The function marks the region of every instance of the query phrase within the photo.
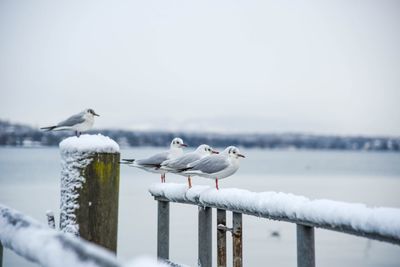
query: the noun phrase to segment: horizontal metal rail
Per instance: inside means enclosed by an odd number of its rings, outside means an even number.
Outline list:
[[[73,266],[77,267],[82,266],[117,267],[122,266],[116,259],[114,254],[102,248],[92,244],[80,238],[71,235],[56,231],[10,208],[0,205],[0,240],[2,245],[18,254],[29,261],[37,263],[42,266]]]
[[[346,224],[336,224],[336,225],[324,223],[316,223],[312,221],[307,220],[293,219],[287,217],[271,215],[267,213],[263,212],[255,212],[242,209],[232,209],[223,205],[218,204],[206,203],[198,203],[190,201],[170,200],[164,197],[159,197],[155,196],[155,200],[172,202],[184,204],[188,204],[213,208],[240,213],[244,214],[273,220],[282,221],[313,227],[349,234],[375,240],[391,243],[396,245],[400,245],[400,238],[395,238],[397,237],[383,235],[379,233],[373,232],[367,232],[359,231],[353,228]]]
[[[151,187],[149,191],[158,202],[169,206],[168,202],[196,205],[199,210],[199,233],[198,256],[199,266],[207,267],[212,266],[211,259],[212,249],[211,234],[212,208],[217,209],[217,222],[216,226],[217,234],[217,267],[227,267],[226,252],[226,232],[232,232],[232,266],[237,267],[243,266],[242,244],[243,229],[242,214],[250,215],[268,219],[288,222],[296,224],[297,230],[297,267],[315,267],[315,248],[314,227],[340,232],[395,244],[400,245],[400,210],[387,208],[370,209],[360,204],[351,204],[326,200],[318,200],[314,201],[288,194],[270,192],[260,193],[255,193],[244,190],[232,189],[217,190],[202,186],[193,187],[189,190],[185,185],[177,184],[158,184]],[[169,227],[169,217],[165,216],[159,208],[158,246],[160,242],[160,233],[169,232],[169,229],[160,229],[160,224]],[[228,228],[226,224],[226,211],[232,211],[232,228]],[[168,259],[168,254],[161,258]],[[168,244],[164,250],[169,251]],[[162,240],[161,245],[166,243]]]
[[[218,196],[212,194],[220,194],[224,191],[232,190],[241,191],[237,189],[223,189],[218,191],[210,189],[207,187],[196,186],[189,190],[181,184],[173,184],[173,186],[166,184],[161,185],[157,183],[156,188],[150,188],[150,192],[155,199],[159,201],[165,201],[178,203],[195,205],[203,207],[208,207],[223,210],[225,210],[268,219],[288,222],[306,226],[320,228],[367,238],[395,244],[400,246],[400,210],[398,210],[395,218],[398,225],[392,225],[399,229],[397,235],[383,234],[372,229],[368,231],[358,229],[349,224],[345,224],[334,222],[335,221],[322,223],[317,221],[295,218],[295,215],[290,217],[282,215],[276,215],[264,209],[257,211],[243,207],[227,202],[223,203],[216,197],[211,196]],[[177,186],[182,189],[180,194],[173,194],[173,189],[176,193],[177,189],[172,187]],[[206,192],[208,197],[202,197],[203,192]],[[171,188],[171,194],[168,193]],[[182,190],[185,188],[186,193]],[[245,191],[251,194],[252,192]]]
[[[117,267],[130,266],[130,263],[124,265],[117,261],[115,254],[103,248],[73,235],[59,232],[28,217],[15,210],[0,204],[0,267],[3,265],[3,246],[13,251],[22,257],[41,266],[48,267],[71,267],[69,266],[80,267],[94,266],[101,267]],[[168,260],[164,260],[160,267],[166,265],[176,267],[182,266]],[[146,266],[145,264],[140,266]]]

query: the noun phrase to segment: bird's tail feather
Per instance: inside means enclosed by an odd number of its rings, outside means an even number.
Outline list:
[[[46,131],[50,131],[56,128],[58,126],[49,126],[47,127],[41,127],[40,130]]]
[[[119,163],[122,164],[131,164],[136,160],[134,159],[121,159],[123,160]]]

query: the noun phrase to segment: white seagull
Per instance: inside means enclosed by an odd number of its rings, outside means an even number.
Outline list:
[[[122,164],[127,164],[130,166],[135,167],[154,173],[161,173],[161,182],[164,183],[165,181],[165,176],[166,170],[160,168],[162,163],[167,160],[176,158],[182,155],[183,151],[182,147],[186,147],[186,145],[181,138],[174,138],[171,143],[168,151],[161,152],[154,155],[148,158],[135,160],[136,159],[121,159],[123,160]]]
[[[94,123],[94,116],[98,116],[100,115],[96,114],[94,110],[89,108],[77,114],[76,114],[61,122],[56,125],[45,127],[39,128],[42,130],[46,131],[50,131],[55,130],[53,131],[66,130],[71,130],[75,131],[76,136],[80,136],[81,132],[86,131],[92,128]]]
[[[218,154],[219,152],[215,150],[211,147],[209,145],[203,144],[199,146],[198,147],[195,151],[187,153],[177,158],[164,161],[161,165],[161,169],[163,169],[167,171],[168,172],[176,173],[184,176],[188,178],[188,185],[190,189],[192,186],[191,180],[191,176],[186,174],[179,173],[179,170],[183,169],[189,166],[187,165],[205,157],[214,154]]]
[[[222,179],[228,177],[232,175],[238,170],[239,166],[239,157],[245,158],[245,156],[240,153],[239,149],[233,146],[228,146],[222,153],[218,155],[213,155],[207,156],[199,160],[192,163],[188,164],[188,167],[181,170],[182,174],[194,176],[195,175],[208,178],[215,179],[215,184],[217,191],[219,189],[218,184],[218,179]]]

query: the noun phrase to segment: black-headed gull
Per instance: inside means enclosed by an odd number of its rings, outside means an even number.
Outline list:
[[[161,173],[161,182],[164,183],[165,181],[165,176],[166,170],[160,168],[162,163],[167,160],[176,158],[182,155],[183,151],[182,147],[186,147],[186,145],[181,138],[175,138],[171,141],[170,148],[168,151],[161,152],[154,155],[148,158],[135,160],[136,159],[123,159],[123,164],[127,164],[130,166],[135,167],[154,173]]]
[[[163,169],[169,172],[180,174],[188,178],[188,185],[190,189],[192,185],[190,175],[179,173],[179,170],[183,169],[189,166],[187,165],[205,157],[213,154],[217,154],[220,152],[218,152],[208,145],[204,144],[203,144],[199,146],[198,146],[196,150],[192,152],[187,153],[177,158],[164,161],[161,165],[161,169]]]
[[[79,113],[74,115],[63,121],[62,121],[56,125],[45,127],[39,128],[42,130],[46,131],[50,131],[55,130],[53,131],[66,130],[71,130],[75,131],[76,136],[80,136],[81,132],[86,131],[92,128],[94,123],[94,116],[98,116],[100,115],[96,114],[94,110],[89,108]]]
[[[195,175],[208,178],[215,179],[215,183],[217,191],[219,189],[218,184],[218,180],[228,177],[232,175],[238,170],[239,166],[239,157],[245,158],[245,156],[240,153],[239,149],[233,146],[229,146],[220,154],[207,156],[203,158],[188,165],[188,167],[181,170],[181,174],[194,176]]]

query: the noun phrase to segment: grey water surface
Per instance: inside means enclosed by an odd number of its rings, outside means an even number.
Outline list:
[[[220,189],[234,187],[258,192],[267,191],[278,191],[300,195],[313,199],[322,198],[348,202],[364,203],[370,207],[383,206],[400,208],[400,153],[357,152],[343,151],[306,151],[242,149],[247,158],[242,160],[240,169],[234,176],[220,181]],[[24,213],[46,224],[46,210],[54,210],[58,224],[60,193],[60,157],[58,148],[0,148],[0,202]],[[121,166],[118,250],[118,257],[124,262],[132,258],[144,255],[156,256],[156,203],[148,192],[149,185],[160,182],[160,176],[125,166]],[[333,267],[338,266],[400,266],[400,247],[393,245],[320,229],[316,229],[316,258],[317,266]],[[295,225],[248,216],[244,216],[243,248],[244,266],[296,266],[296,250]],[[170,258],[174,261],[193,266],[197,266],[197,207],[179,204],[171,204]],[[161,150],[158,148],[127,148],[121,150],[121,157],[138,158],[147,156]],[[3,266],[35,266],[5,248]],[[186,183],[186,178],[167,174],[167,182]],[[194,178],[192,183],[214,186],[214,181],[202,178]],[[228,235],[228,263],[231,252],[230,238]]]

